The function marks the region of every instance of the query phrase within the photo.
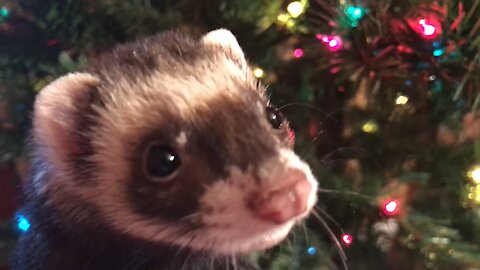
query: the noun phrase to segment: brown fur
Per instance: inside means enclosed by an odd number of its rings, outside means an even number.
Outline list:
[[[315,202],[316,182],[308,166],[292,152],[287,121],[280,129],[273,129],[266,115],[268,101],[264,94],[264,88],[257,83],[234,36],[226,30],[219,30],[198,38],[170,32],[117,47],[108,57],[84,73],[71,74],[57,80],[42,91],[36,101],[33,132],[36,155],[40,164],[32,180],[33,193],[61,217],[50,222],[82,228],[102,228],[131,239],[138,239],[147,243],[165,244],[222,254],[235,254],[267,248],[282,240],[296,221],[305,217]],[[308,198],[308,208],[305,213],[279,226],[258,219],[248,208],[248,201],[253,195],[272,191],[293,177],[290,172],[296,170],[312,185],[312,192]],[[167,183],[154,182],[144,171],[145,151],[153,142],[171,147],[182,161],[173,179]]]

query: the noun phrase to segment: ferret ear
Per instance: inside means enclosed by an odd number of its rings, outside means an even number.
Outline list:
[[[100,83],[99,79],[87,73],[74,73],[62,77],[56,80],[44,88],[37,96],[34,107],[33,126],[33,133],[34,143],[40,147],[51,160],[56,166],[61,166],[68,160],[77,155],[81,155],[85,151],[82,145],[82,133],[86,127],[81,123],[89,116],[85,115],[91,108],[91,101]]]
[[[244,55],[243,51],[240,46],[235,36],[229,30],[225,29],[214,30],[209,32],[202,37],[202,43],[206,45],[216,46],[219,47],[226,52],[228,56],[229,56],[238,64],[243,68],[247,66],[247,62]]]

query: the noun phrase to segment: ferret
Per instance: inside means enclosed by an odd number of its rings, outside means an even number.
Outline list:
[[[55,80],[40,92],[35,101],[31,133],[32,163],[30,177],[25,185],[26,203],[20,211],[30,222],[31,228],[21,236],[12,256],[11,265],[13,270],[139,269],[176,270],[256,269],[246,255],[272,247],[284,240],[293,226],[307,217],[317,200],[317,182],[308,165],[293,152],[294,137],[287,120],[266,98],[266,89],[255,77],[234,35],[225,28],[195,36],[174,31],[166,32],[115,47],[108,55],[82,72],[68,74]]]

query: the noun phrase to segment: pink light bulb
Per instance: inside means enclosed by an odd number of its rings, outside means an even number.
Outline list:
[[[343,234],[342,236],[342,240],[344,243],[344,244],[348,246],[352,244],[353,240],[353,237],[349,234]]]
[[[322,43],[326,44],[330,51],[336,51],[342,48],[342,39],[338,36],[330,36],[318,34],[317,33],[316,38],[321,41],[322,41]]]
[[[334,48],[338,46],[338,41],[334,39],[332,39],[332,40],[328,42],[329,47]]]
[[[294,50],[293,55],[296,58],[300,58],[304,55],[304,51],[302,49],[298,48]]]

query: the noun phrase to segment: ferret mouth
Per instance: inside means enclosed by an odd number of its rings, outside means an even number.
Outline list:
[[[288,235],[293,227],[300,222],[310,213],[312,206],[308,205],[300,214],[281,221],[275,218],[272,220],[259,216],[253,212],[247,207],[231,212],[235,214],[230,215],[229,212],[225,213],[226,216],[216,216],[216,221],[205,225],[205,233],[201,233],[205,238],[205,243],[211,243],[208,249],[218,254],[230,255],[231,254],[245,254],[264,250],[272,247],[282,242]],[[227,221],[223,223],[219,221],[222,219]]]
[[[240,220],[236,223],[228,225],[208,226],[205,233],[202,233],[205,243],[210,243],[210,245],[204,245],[203,248],[206,248],[213,252],[221,255],[242,254],[247,254],[253,252],[261,251],[272,247],[283,241],[288,235],[290,231],[297,221],[298,220],[293,220],[287,221],[281,224],[268,223],[262,220],[254,218]]]

